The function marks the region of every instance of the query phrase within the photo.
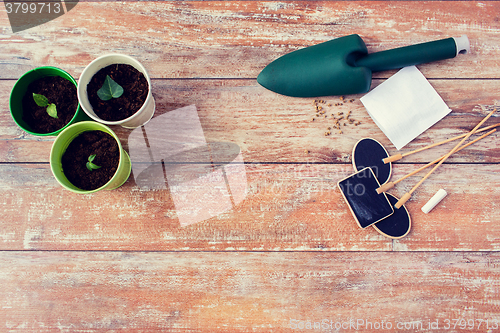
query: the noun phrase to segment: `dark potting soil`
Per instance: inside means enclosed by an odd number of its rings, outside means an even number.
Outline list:
[[[118,166],[120,152],[116,141],[110,134],[100,131],[88,131],[80,134],[71,142],[62,157],[62,166],[64,174],[71,183],[77,187],[84,190],[91,190],[96,189],[104,185],[112,178],[116,171]],[[86,167],[89,156],[96,155],[92,163],[102,167],[91,171]]]
[[[113,64],[101,69],[95,74],[87,85],[87,90],[89,101],[96,115],[103,120],[112,121],[116,121],[125,119],[131,116],[141,108],[147,97],[149,88],[147,80],[143,74],[132,66],[125,64]],[[122,87],[124,91],[120,97],[111,99],[106,101],[101,100],[96,92],[102,87],[107,75]]]
[[[64,127],[74,116],[76,112],[78,104],[77,93],[77,87],[70,81],[58,76],[51,76],[49,77],[44,77],[32,82],[28,87],[22,101],[23,105],[23,119],[31,128],[33,132],[44,134],[56,131]],[[46,110],[48,108],[38,106],[34,100],[33,93],[43,95],[48,99],[48,103],[52,103],[56,105],[57,114],[58,118],[54,118],[49,115]]]

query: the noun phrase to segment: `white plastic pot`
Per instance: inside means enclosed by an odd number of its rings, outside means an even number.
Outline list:
[[[81,74],[78,83],[77,95],[81,107],[89,117],[98,122],[108,125],[120,125],[125,128],[135,128],[145,124],[151,119],[155,111],[155,101],[152,95],[150,78],[142,64],[135,59],[129,56],[120,54],[108,54],[95,59],[87,66]],[[131,116],[125,119],[117,121],[110,121],[104,120],[98,117],[93,110],[92,106],[89,101],[87,93],[87,86],[92,78],[99,70],[113,64],[126,64],[132,66],[143,74],[147,80],[149,89],[146,100],[140,109]]]

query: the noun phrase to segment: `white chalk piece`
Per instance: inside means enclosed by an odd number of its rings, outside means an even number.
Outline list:
[[[441,201],[446,197],[447,193],[444,189],[440,189],[421,209],[423,212],[427,214],[428,213]]]

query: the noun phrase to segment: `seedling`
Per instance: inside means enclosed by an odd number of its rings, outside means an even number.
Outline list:
[[[109,100],[113,98],[118,98],[122,95],[124,91],[122,87],[117,83],[108,75],[107,75],[103,84],[103,85],[97,92],[98,97],[102,100],[105,101]]]
[[[57,113],[56,105],[53,103],[48,104],[48,100],[44,95],[38,94],[33,93],[33,98],[36,104],[41,107],[46,107],[47,114],[52,117],[54,118],[58,118]]]
[[[92,171],[101,168],[101,166],[96,165],[93,163],[92,163],[96,156],[95,154],[88,156],[88,162],[86,164],[87,169],[90,171]]]

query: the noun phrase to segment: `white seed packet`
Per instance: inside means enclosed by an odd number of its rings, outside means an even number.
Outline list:
[[[402,69],[360,99],[371,117],[377,125],[395,146],[399,150],[452,111],[451,110],[419,70],[414,66],[410,66]]]

